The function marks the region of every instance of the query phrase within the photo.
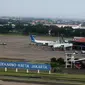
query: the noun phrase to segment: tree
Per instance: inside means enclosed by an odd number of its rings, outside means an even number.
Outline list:
[[[51,64],[50,62],[53,73],[54,72],[61,72],[62,71],[61,67],[62,69],[62,65],[66,64],[65,63],[63,58],[58,58],[57,61],[55,57],[54,57],[52,58],[51,59]]]
[[[56,62],[56,58],[54,56],[52,59],[51,57],[51,62]]]
[[[51,57],[51,67],[54,68],[57,66],[56,60],[57,59],[53,57],[52,59]]]
[[[64,59],[63,58],[59,58],[56,60],[57,64],[58,62],[60,66],[61,65],[65,64]]]
[[[9,33],[9,32],[12,28],[8,25],[3,25],[5,26],[0,26],[0,33]]]

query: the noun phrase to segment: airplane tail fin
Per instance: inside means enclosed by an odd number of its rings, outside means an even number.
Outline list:
[[[35,39],[33,35],[30,35],[31,41],[34,42],[35,42]]]
[[[79,27],[81,27],[81,24],[79,24]]]

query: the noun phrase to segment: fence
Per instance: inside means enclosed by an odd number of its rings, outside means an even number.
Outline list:
[[[48,64],[33,64],[25,62],[12,62],[0,61],[0,68],[5,68],[5,71],[7,71],[7,68],[11,68],[9,69],[14,68],[16,69],[16,72],[18,72],[18,69],[22,68],[20,69],[26,69],[26,70],[28,74],[29,70],[37,70],[38,73],[40,73],[40,71],[49,71],[50,74],[51,72],[51,66]]]

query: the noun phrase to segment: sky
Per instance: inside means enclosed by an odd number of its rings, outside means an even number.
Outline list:
[[[0,0],[0,16],[10,16],[25,17],[32,17],[47,18],[76,18],[85,19],[85,0]]]

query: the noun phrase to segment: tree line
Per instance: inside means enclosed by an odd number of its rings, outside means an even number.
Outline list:
[[[24,25],[23,23],[17,22],[13,28],[12,24],[6,25],[6,24],[2,26],[0,26],[0,33],[4,34],[11,33],[16,33],[20,34],[18,33],[25,35],[33,34],[44,35],[49,35],[49,30],[51,30],[50,35],[53,36],[58,36],[58,34],[61,34],[66,37],[79,36],[85,36],[85,29],[74,29],[71,27],[62,27],[60,28],[56,26],[52,26],[51,24],[51,26],[47,26],[42,24],[31,25],[31,24]]]

